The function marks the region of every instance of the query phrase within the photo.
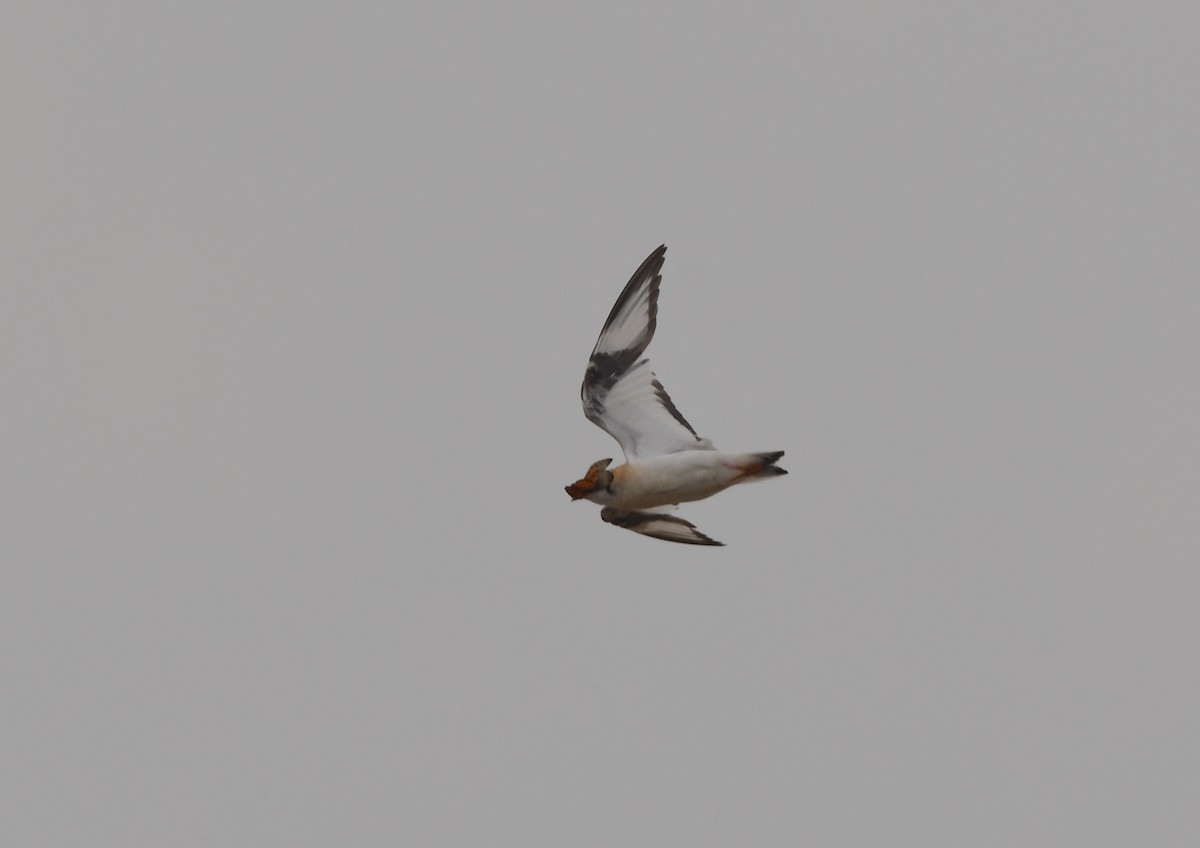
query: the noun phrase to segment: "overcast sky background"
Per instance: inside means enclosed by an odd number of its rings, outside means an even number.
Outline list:
[[[52,846],[936,846],[1195,845],[1200,838],[1200,618],[1200,65],[1194,4],[1044,3],[593,4],[30,3],[7,3],[0,32],[2,276],[0,842]],[[682,512],[729,547],[699,550],[604,526],[592,504],[571,504],[561,488],[618,447],[582,417],[577,394],[587,356],[612,302],[644,256],[668,243],[654,360],[657,373],[698,431],[728,450],[786,450],[790,477],[740,488]]]

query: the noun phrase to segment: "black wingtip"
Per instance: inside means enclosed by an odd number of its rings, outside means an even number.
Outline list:
[[[666,247],[664,243],[646,258],[629,280],[613,305],[598,337],[581,387],[581,395],[587,407],[589,389],[609,389],[618,378],[636,363],[652,339],[656,330],[658,294]],[[637,340],[629,347],[623,350],[600,353],[596,350],[615,319],[631,296],[648,278],[649,284],[646,327]]]

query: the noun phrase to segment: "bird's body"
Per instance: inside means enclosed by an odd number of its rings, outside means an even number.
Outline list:
[[[696,450],[646,457],[612,468],[613,478],[609,486],[586,494],[585,498],[599,504],[623,510],[644,510],[705,499],[733,485],[767,476],[784,473],[782,469],[772,466],[769,457],[782,454],[733,454],[710,450]]]
[[[592,352],[581,390],[585,415],[619,442],[628,461],[608,471],[609,459],[594,463],[584,477],[565,489],[573,500],[585,499],[604,506],[602,520],[656,538],[691,544],[720,545],[682,518],[669,514],[675,504],[705,499],[735,484],[788,473],[775,464],[784,452],[732,453],[717,451],[709,440],[700,437],[679,412],[642,355],[654,335],[661,271],[666,249],[665,244],[650,255],[630,280],[614,306]]]

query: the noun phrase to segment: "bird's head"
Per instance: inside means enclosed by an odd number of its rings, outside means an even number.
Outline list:
[[[565,490],[573,500],[583,499],[596,492],[605,490],[613,480],[613,473],[605,469],[611,464],[612,458],[598,461],[592,464],[583,478],[570,485],[566,486]]]

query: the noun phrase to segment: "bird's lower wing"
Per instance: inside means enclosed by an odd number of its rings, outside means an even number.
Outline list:
[[[720,546],[724,544],[714,540],[701,532],[691,523],[681,518],[666,513],[622,510],[606,506],[601,512],[602,521],[655,538],[679,543],[701,545]]]

